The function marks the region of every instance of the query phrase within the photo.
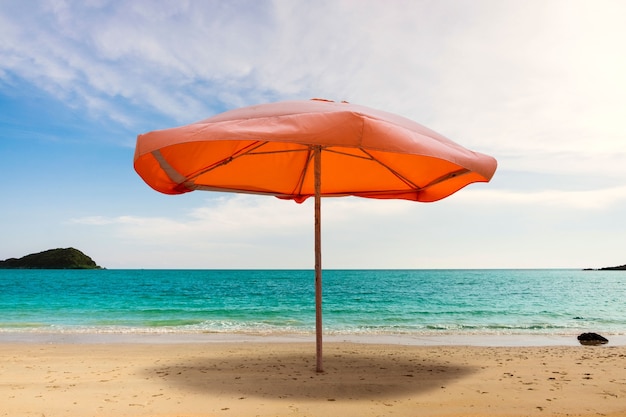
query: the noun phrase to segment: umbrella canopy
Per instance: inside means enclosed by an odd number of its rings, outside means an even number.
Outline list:
[[[252,106],[229,111],[189,125],[146,133],[138,136],[134,160],[134,168],[149,186],[164,194],[179,194],[196,190],[247,193],[270,195],[300,203],[315,196],[315,245],[317,340],[317,370],[322,371],[321,336],[321,276],[320,197],[355,196],[380,199],[402,199],[424,202],[433,202],[446,197],[473,182],[488,182],[496,171],[497,161],[489,156],[468,150],[437,133],[413,121],[397,115],[353,104],[315,99],[306,101],[289,101]]]

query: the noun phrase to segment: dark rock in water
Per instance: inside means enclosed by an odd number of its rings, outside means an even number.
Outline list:
[[[38,253],[27,255],[21,258],[11,258],[0,262],[0,269],[102,269],[91,258],[75,248],[60,248],[58,249],[53,249]]]
[[[577,337],[580,343],[580,344],[585,345],[593,345],[592,346],[604,344],[608,343],[608,339],[604,338],[604,337],[596,333],[583,333]]]

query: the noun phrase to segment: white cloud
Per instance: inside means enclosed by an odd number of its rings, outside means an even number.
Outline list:
[[[465,17],[456,20],[448,33],[442,34],[441,51],[437,64],[428,81],[434,84],[430,111],[418,107],[410,116],[420,121],[420,113],[425,114],[431,126],[461,143],[498,156],[502,169],[571,173],[574,163],[578,169],[625,176],[624,163],[609,163],[616,154],[626,155],[626,130],[619,114],[626,114],[626,79],[618,74],[626,73],[626,56],[614,52],[621,48],[617,45],[626,34],[619,17],[624,15],[626,7],[622,2],[603,1],[598,3],[546,1],[537,2],[458,2],[458,13]]]
[[[129,127],[135,121],[127,106],[120,107],[119,97],[132,106],[150,108],[182,123],[201,119],[221,109],[271,100],[320,96],[351,101],[404,114],[436,129],[465,145],[499,157],[502,169],[529,169],[548,172],[568,170],[567,164],[554,163],[554,157],[563,154],[570,161],[587,158],[586,168],[611,175],[625,175],[623,164],[605,163],[614,154],[626,155],[625,128],[621,119],[626,110],[626,55],[617,53],[626,33],[619,19],[626,7],[622,2],[553,2],[405,2],[393,8],[383,2],[184,2],[68,2],[35,9],[9,2],[3,13],[12,17],[2,33],[7,37],[0,50],[0,71],[13,71],[75,106],[82,105]]]
[[[73,219],[73,223],[95,226],[114,226],[120,237],[143,241],[184,243],[202,240],[208,242],[229,242],[240,238],[243,234],[250,240],[252,236],[265,234],[269,231],[274,234],[299,234],[309,221],[310,208],[272,198],[263,198],[241,195],[236,195],[229,198],[224,197],[208,201],[206,206],[191,209],[177,218],[125,216],[110,217],[96,216]]]
[[[544,266],[561,266],[578,262],[573,254],[582,249],[575,239],[561,245],[554,259],[544,259],[545,253],[535,253],[538,247],[532,240],[541,239],[546,244],[573,232],[568,219],[589,223],[604,222],[602,213],[610,213],[626,204],[626,187],[588,191],[551,191],[531,192],[499,191],[471,187],[437,203],[426,204],[394,200],[375,200],[356,198],[330,198],[322,200],[322,244],[326,267],[448,267],[452,265],[464,267],[504,267],[528,267],[544,261]],[[301,205],[273,198],[236,194],[207,200],[205,205],[193,208],[177,217],[99,216],[74,219],[73,223],[85,230],[91,230],[88,235],[112,234],[121,247],[99,254],[100,262],[114,268],[118,262],[127,267],[153,267],[220,268],[252,267],[271,268],[312,268],[313,232],[313,206],[310,200]],[[527,251],[523,265],[510,251]],[[502,252],[497,259],[491,259],[485,253]],[[121,250],[127,246],[133,250]]]
[[[481,234],[477,225],[454,220],[455,231],[436,230],[437,222],[448,225],[460,211],[475,223],[486,221],[509,226],[509,212],[514,209],[521,229],[549,228],[559,212],[584,216],[612,211],[624,203],[626,170],[626,98],[626,54],[620,53],[626,30],[621,20],[626,12],[626,3],[618,0],[531,0],[526,2],[491,0],[396,1],[393,5],[379,0],[278,1],[74,1],[34,3],[12,0],[0,2],[0,83],[25,82],[46,91],[83,116],[102,119],[116,129],[155,129],[198,120],[226,109],[260,102],[317,97],[349,101],[406,115],[475,150],[496,156],[500,166],[491,184],[473,186],[433,206],[399,201],[373,201],[347,198],[323,200],[323,219],[331,263],[358,265],[359,253],[381,254],[377,240],[384,241],[386,265],[399,266],[424,265],[426,259],[445,267],[451,258],[419,245],[413,228],[446,246],[462,236]],[[272,257],[272,249],[289,254],[283,266],[302,266],[312,234],[312,207],[268,198],[237,196],[214,200],[174,217],[115,216],[109,213],[74,220],[73,226],[96,231],[123,244],[130,263],[142,244],[149,246],[154,262],[166,262],[165,255],[175,247],[179,265],[193,266],[205,255],[209,261],[233,266],[238,259],[224,247],[246,249],[253,265],[273,266],[263,256]],[[498,235],[502,227],[490,232],[499,245],[534,245],[532,236],[509,243]],[[610,253],[620,237],[614,234],[598,252]],[[478,259],[481,253],[473,249],[467,253],[458,250],[455,256]],[[345,246],[373,245],[369,252],[340,247]],[[405,245],[395,246],[381,227]],[[513,266],[515,253],[501,256]],[[361,238],[364,228],[371,239]],[[420,256],[410,251],[419,246]]]
[[[277,2],[68,2],[35,9],[9,2],[4,11],[15,21],[4,30],[7,38],[0,51],[3,69],[13,71],[67,100],[80,102],[100,112],[115,112],[115,106],[105,106],[101,101],[121,97],[134,105],[150,107],[182,123],[206,117],[215,109],[277,99],[319,96],[349,100],[403,114],[441,130],[466,145],[503,153],[539,149],[555,152],[566,148],[578,152],[625,152],[621,119],[624,108],[626,58],[617,52],[625,32],[619,19],[626,7],[620,2],[565,2],[552,0],[539,2],[403,2],[395,8],[379,1]]]
[[[550,208],[558,210],[569,211],[606,210],[620,203],[626,202],[626,186],[601,189],[568,191],[556,189],[531,192],[525,192],[506,190],[482,189],[458,194],[455,199],[461,202],[469,202],[489,206],[493,205],[514,206],[526,205],[536,207]]]
[[[73,223],[90,226],[116,226],[119,236],[148,241],[155,239],[171,239],[177,242],[190,242],[200,239],[218,242],[223,242],[241,239],[258,240],[269,234],[274,236],[287,235],[296,236],[312,233],[313,221],[313,203],[311,198],[301,205],[269,197],[235,194],[231,196],[207,200],[206,205],[194,208],[176,218],[125,216],[110,217],[104,216],[90,216],[72,219]],[[598,211],[610,209],[617,204],[626,202],[626,186],[582,191],[549,190],[529,192],[480,188],[475,190],[470,186],[447,199],[433,203],[425,204],[399,200],[378,200],[348,197],[322,199],[322,220],[324,226],[341,228],[350,223],[378,223],[382,218],[385,222],[396,218],[405,223],[408,217],[414,217],[428,205],[428,214],[446,207],[445,211],[458,210],[462,212],[472,207],[493,210],[494,206],[519,208],[525,206],[549,208],[554,210],[581,211]]]

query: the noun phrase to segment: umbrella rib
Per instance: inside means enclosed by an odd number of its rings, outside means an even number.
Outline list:
[[[161,150],[157,149],[151,153],[156,160],[159,164],[159,165],[171,180],[178,184],[185,183],[186,179],[180,172],[170,165],[166,158],[162,154]]]
[[[395,170],[374,157],[368,152],[364,149],[360,148],[361,151],[367,155],[374,161],[378,163],[385,168],[402,181],[406,184],[411,187],[416,191],[421,191],[440,183],[453,178],[466,174],[470,172],[470,170],[466,168],[462,168],[456,171],[448,173],[433,180],[427,184],[421,187],[415,184],[410,180]]]
[[[363,148],[357,148],[363,152],[366,156],[359,155],[335,150],[331,149],[326,149],[326,151],[338,154],[361,159],[373,161],[379,164],[389,171],[398,178],[410,187],[418,191],[425,187],[420,187],[389,166],[383,163],[379,160],[375,158]]]
[[[295,185],[294,190],[295,191],[297,190],[297,195],[294,191],[294,193],[292,194],[300,196],[302,195],[302,189],[304,185],[304,180],[314,155],[313,152],[313,147],[309,147],[306,151],[308,152],[307,156],[306,161],[298,179]]]
[[[289,198],[292,196],[288,193],[284,194],[277,193],[270,191],[251,190],[228,187],[224,187],[205,185],[190,185],[188,189],[220,192],[230,192],[242,194],[261,195],[275,196],[281,198]]]
[[[414,183],[410,180],[386,164],[374,157],[368,152],[362,148],[358,148],[373,161],[377,163],[386,169],[407,185],[416,191],[420,191],[426,187],[421,187]]]
[[[425,189],[449,179],[457,177],[471,172],[470,170],[465,168],[462,168],[458,170],[450,173],[448,173],[432,181],[423,187],[422,189]]]
[[[234,154],[198,171],[190,175],[185,179],[188,181],[192,181],[196,178],[219,167],[227,164],[231,162],[236,159],[248,154],[261,147],[267,144],[267,142],[256,141],[238,151]]]
[[[248,155],[260,155],[284,153],[300,152],[311,151],[306,149],[285,150],[267,151],[257,152],[255,151],[268,144],[270,142],[264,141],[258,141],[251,144],[232,155],[215,163],[214,164],[199,171],[191,175],[187,179],[188,181],[197,178],[197,177],[229,163],[241,157]]]
[[[324,149],[326,152],[333,153],[350,157],[367,160],[372,160],[374,159],[370,156],[372,155],[365,156],[344,152],[329,148]],[[363,150],[362,148],[358,148],[359,150]]]
[[[276,154],[283,153],[304,152],[310,152],[310,149],[293,149],[289,150],[278,150],[272,151],[254,152],[253,150],[249,152],[247,152],[243,155],[257,155]]]

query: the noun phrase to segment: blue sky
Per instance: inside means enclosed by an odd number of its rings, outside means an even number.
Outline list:
[[[490,184],[474,184],[447,199],[431,204],[351,198],[323,199],[323,263],[325,268],[562,268],[599,267],[626,263],[623,243],[626,239],[626,57],[624,53],[626,5],[623,1],[530,0],[350,1],[155,1],[41,1],[1,0],[0,5],[0,205],[0,260],[56,247],[78,247],[106,268],[313,268],[313,203],[298,204],[265,197],[197,192],[176,196],[160,195],[142,182],[131,166],[138,133],[190,123],[233,108],[266,102],[318,97],[347,101],[400,114],[434,129],[466,147],[498,158],[499,168]]]

